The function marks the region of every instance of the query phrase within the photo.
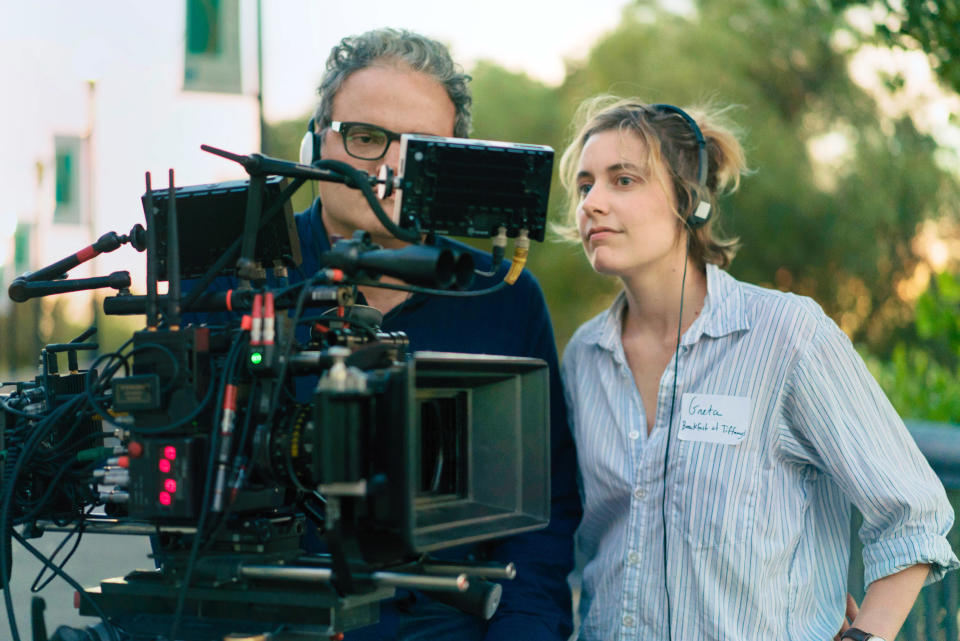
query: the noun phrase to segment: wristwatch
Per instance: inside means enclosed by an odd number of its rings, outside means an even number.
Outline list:
[[[850,639],[854,641],[885,641],[883,638],[866,632],[857,628],[850,627],[841,635],[841,641],[844,639]]]

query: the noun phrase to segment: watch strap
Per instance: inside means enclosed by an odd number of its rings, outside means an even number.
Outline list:
[[[853,641],[885,641],[880,637],[876,636],[859,629],[851,627],[846,630],[841,636],[841,640],[846,639],[850,639]]]

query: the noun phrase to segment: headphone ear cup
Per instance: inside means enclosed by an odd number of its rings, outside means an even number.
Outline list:
[[[307,165],[311,165],[321,158],[321,140],[320,135],[315,132],[315,118],[310,118],[306,132],[300,143],[299,158],[301,164]]]
[[[691,212],[687,218],[687,224],[691,230],[704,226],[709,221],[712,211],[709,201],[698,199],[697,207]]]
[[[310,165],[319,158],[315,158],[316,134],[311,130],[306,132],[301,141],[299,151],[299,160],[301,164]]]

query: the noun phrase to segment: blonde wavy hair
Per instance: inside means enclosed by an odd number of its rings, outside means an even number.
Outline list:
[[[576,181],[577,168],[583,148],[591,136],[609,130],[632,133],[640,140],[648,156],[640,161],[643,167],[654,167],[653,163],[662,163],[666,168],[677,203],[676,216],[682,225],[696,205],[694,198],[708,201],[712,209],[710,220],[703,226],[690,230],[688,244],[690,256],[702,270],[708,262],[724,269],[730,264],[739,246],[738,238],[723,239],[718,230],[718,197],[737,190],[741,175],[748,173],[744,151],[730,125],[724,123],[725,110],[708,106],[683,108],[697,123],[705,139],[708,159],[706,186],[701,188],[698,180],[699,154],[697,141],[691,126],[678,114],[635,99],[602,95],[587,100],[579,106],[574,123],[577,133],[562,155],[559,168],[561,182],[567,193],[568,206],[564,222],[553,227],[563,238],[580,242],[576,219],[580,201]]]

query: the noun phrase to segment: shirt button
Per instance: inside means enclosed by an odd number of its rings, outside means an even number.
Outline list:
[[[640,555],[635,552],[630,552],[628,555],[628,563],[632,565],[638,564],[640,559]]]
[[[628,434],[628,436],[631,440],[635,440],[639,438],[640,434],[639,431],[635,430],[631,430]]]
[[[642,488],[639,488],[635,489],[633,494],[636,499],[642,499],[645,497],[646,493]]]
[[[628,615],[625,615],[622,620],[623,621],[623,625],[627,627],[631,627],[633,626],[635,622],[632,616]]]

